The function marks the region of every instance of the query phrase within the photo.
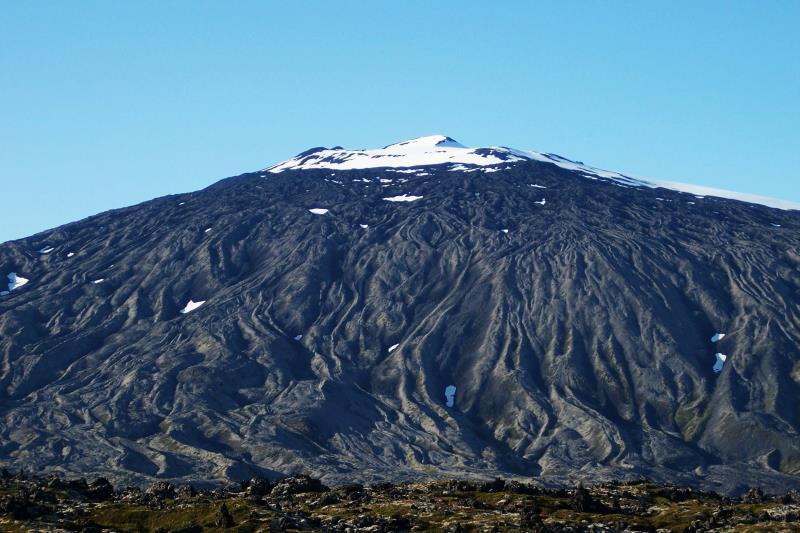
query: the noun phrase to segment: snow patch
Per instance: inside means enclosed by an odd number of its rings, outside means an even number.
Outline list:
[[[50,246],[46,246],[38,251],[41,254],[48,254],[54,250],[54,248]]]
[[[297,335],[292,338],[296,341],[300,341],[302,339],[302,335]]]
[[[29,279],[19,276],[14,272],[7,275],[8,283],[8,293],[18,288],[23,286],[29,282]]]
[[[180,312],[181,314],[185,314],[190,312],[198,308],[205,303],[205,301],[201,301],[195,302],[190,299],[188,303],[185,306]]]
[[[69,258],[73,257],[76,254],[73,252],[69,252],[66,257]]]
[[[716,373],[720,373],[722,370],[726,360],[727,356],[721,353],[716,353],[715,356],[716,361],[713,367],[713,371]]]
[[[212,229],[210,226],[208,229],[207,227],[204,231],[204,233],[207,233],[211,231]]]
[[[725,333],[715,333],[711,338],[711,342],[714,343],[715,343],[723,339],[726,335]]]
[[[104,280],[104,278],[98,278],[100,279],[93,280],[92,283],[94,284],[98,284],[103,282]]]
[[[394,344],[388,348],[388,353],[390,353],[396,349],[399,345],[400,344]]]
[[[382,199],[390,202],[410,202],[418,200],[423,198],[423,196],[415,196],[404,194],[398,196],[390,197],[386,197]]]
[[[369,226],[366,224],[359,224],[359,226],[363,229],[367,229]]]
[[[318,215],[323,215],[329,212],[329,210],[328,209],[320,208],[312,208],[308,210],[313,214]]]
[[[509,230],[504,228],[505,229],[501,229],[500,231],[506,234],[508,234]]]
[[[456,391],[457,389],[455,385],[448,385],[445,389],[445,393],[446,403],[447,407],[453,407],[455,398]]]
[[[535,204],[542,205],[542,206],[546,205],[546,199],[544,198],[543,197],[541,201],[534,202]]]
[[[536,188],[546,189],[548,187],[537,184],[529,184],[529,186]]]

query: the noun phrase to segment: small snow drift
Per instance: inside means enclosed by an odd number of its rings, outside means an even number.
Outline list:
[[[185,314],[190,312],[198,308],[205,303],[205,301],[201,301],[195,302],[194,301],[190,299],[188,303],[186,305],[180,312],[181,314]]]
[[[369,226],[366,224],[359,224],[359,226],[363,229],[367,229]]]
[[[300,334],[295,336],[292,338],[296,341],[300,341],[302,339],[302,335]]]
[[[546,199],[544,198],[543,197],[541,201],[533,202],[536,204],[544,206],[546,203]]]
[[[711,338],[711,342],[714,343],[715,343],[723,339],[726,335],[725,333],[715,333]]]
[[[210,232],[212,228],[210,226],[208,229],[207,227],[204,231],[204,233],[206,233]]]
[[[445,388],[445,393],[446,403],[447,407],[453,407],[454,405],[455,394],[457,389],[455,385],[450,385]]]
[[[716,353],[715,355],[716,361],[713,367],[713,371],[716,373],[720,373],[722,370],[725,362],[727,358],[727,356],[721,353]]]
[[[98,278],[100,279],[93,280],[92,283],[94,284],[98,284],[103,282],[104,280],[104,278]]]
[[[399,345],[400,344],[394,344],[388,348],[388,352],[390,353],[396,349]]]
[[[309,210],[312,214],[319,215],[323,215],[329,212],[329,210],[324,208],[310,208]]]
[[[67,254],[67,258],[70,258],[74,256],[75,254],[74,252],[70,252]]]
[[[382,199],[390,202],[410,202],[418,200],[423,198],[423,196],[413,196],[404,194],[398,196],[390,197],[386,197]]]
[[[8,292],[12,291],[24,285],[29,282],[29,279],[19,276],[14,272],[7,275],[8,281]]]
[[[47,254],[53,251],[55,249],[54,248],[50,246],[46,246],[39,250],[40,255],[41,254]]]
[[[509,230],[504,228],[504,229],[499,230],[505,234],[508,234],[509,232]]]

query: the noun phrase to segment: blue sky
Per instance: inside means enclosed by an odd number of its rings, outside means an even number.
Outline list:
[[[800,201],[800,1],[661,2],[415,2],[246,2],[175,1],[101,2],[5,2],[0,14],[0,242],[18,238],[108,209],[134,204],[154,197],[202,188],[222,178],[267,166],[313,146],[376,147],[417,136],[443,132],[470,146],[499,145],[557,153],[603,168],[659,179],[688,182]]]

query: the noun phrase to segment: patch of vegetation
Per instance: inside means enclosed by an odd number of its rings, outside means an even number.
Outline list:
[[[609,484],[571,489],[548,489],[534,485],[500,480],[486,482],[459,481],[329,488],[303,475],[275,482],[259,478],[229,488],[200,491],[159,481],[146,491],[131,489],[116,492],[104,482],[57,481],[17,476],[2,478],[0,497],[0,531],[54,530],[79,531],[85,528],[122,532],[174,532],[193,533],[203,531],[361,531],[537,531],[586,530],[591,525],[607,530],[684,531],[708,530],[751,531],[800,531],[800,497],[795,493],[779,496],[767,496],[755,489],[742,498],[724,498],[716,494],[646,482]]]

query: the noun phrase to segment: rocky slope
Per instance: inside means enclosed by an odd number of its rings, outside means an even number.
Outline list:
[[[0,465],[139,482],[153,479],[222,481],[305,471],[329,483],[504,475],[555,484],[641,476],[735,492],[757,483],[774,492],[800,486],[800,350],[800,212],[666,189],[550,155],[499,148],[466,149],[449,139],[430,139],[355,156],[352,151],[312,150],[273,169],[232,177],[199,192],[167,197],[99,215],[0,246],[0,276],[15,274],[10,292],[0,297]],[[394,167],[359,168],[361,159],[393,162]],[[445,391],[454,385],[451,407]]]

